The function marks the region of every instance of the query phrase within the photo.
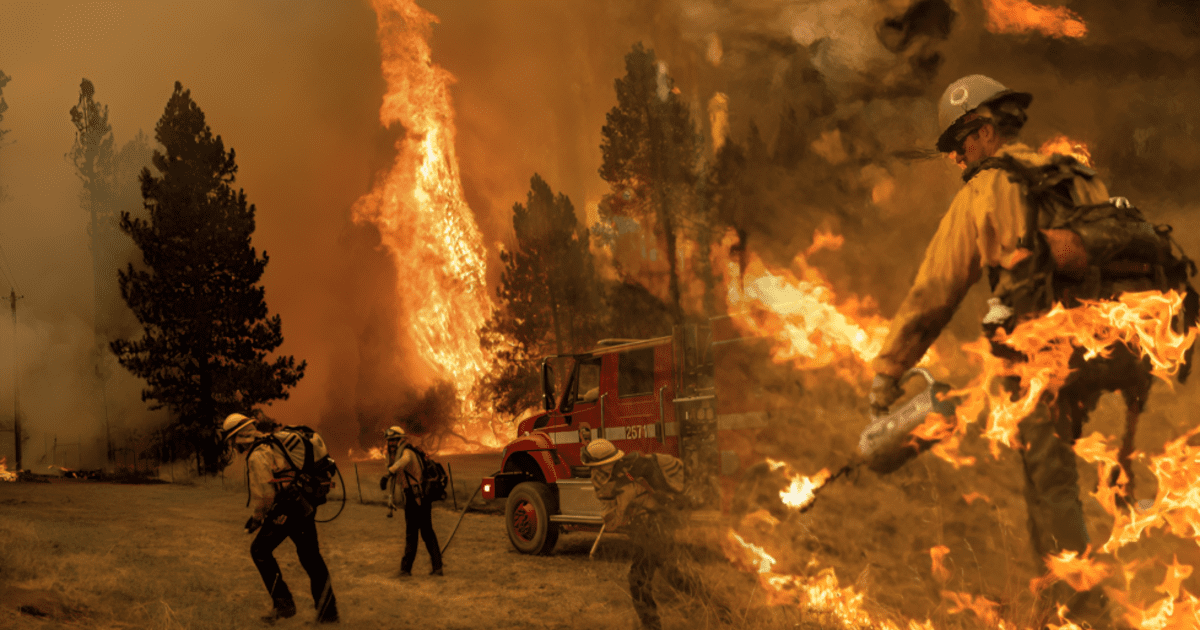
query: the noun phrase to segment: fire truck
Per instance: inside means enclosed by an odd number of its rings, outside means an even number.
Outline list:
[[[482,480],[481,492],[486,501],[506,497],[505,524],[510,541],[518,551],[529,554],[550,554],[562,530],[598,530],[602,523],[602,507],[593,490],[589,468],[581,464],[581,450],[591,439],[606,438],[626,452],[669,454],[681,458],[685,471],[685,491],[693,504],[714,515],[727,508],[735,485],[745,469],[761,460],[752,449],[757,432],[768,424],[769,411],[757,403],[758,381],[751,376],[751,364],[762,358],[763,341],[738,337],[726,317],[703,324],[676,327],[671,336],[637,340],[619,339],[601,341],[588,352],[544,358],[541,371],[543,410],[519,422],[516,438],[503,449],[500,471]],[[558,392],[553,367],[555,358],[568,367],[563,391]]]

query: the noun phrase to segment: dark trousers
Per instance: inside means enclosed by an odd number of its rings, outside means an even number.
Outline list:
[[[405,550],[401,563],[401,570],[410,573],[417,553],[418,536],[423,539],[431,561],[431,571],[442,569],[442,560],[438,540],[432,525],[431,506],[430,502],[424,501],[419,505],[411,494],[406,497],[404,509],[406,524]]]
[[[284,581],[278,564],[272,552],[287,538],[291,538],[296,548],[298,559],[308,575],[318,621],[336,621],[338,617],[337,605],[330,581],[327,567],[320,553],[317,534],[313,515],[306,516],[298,511],[288,516],[282,525],[269,520],[265,522],[251,545],[251,555],[277,610],[287,616],[294,613],[295,605],[291,592]]]
[[[688,595],[700,595],[705,591],[696,576],[684,573],[679,566],[678,546],[673,542],[673,537],[666,533],[643,534],[635,533],[630,536],[635,546],[629,577],[629,586],[635,609],[641,621],[643,628],[647,630],[661,630],[661,622],[657,612],[657,606],[653,596],[653,578],[656,572],[661,572],[671,586]]]

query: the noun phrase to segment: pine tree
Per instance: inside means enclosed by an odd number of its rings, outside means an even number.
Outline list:
[[[561,192],[556,196],[544,180],[536,173],[531,179],[526,204],[516,203],[513,208],[514,247],[500,253],[504,268],[498,292],[500,307],[484,330],[484,338],[497,357],[497,369],[484,383],[493,392],[498,411],[515,415],[537,402],[541,390],[538,379],[537,362],[543,355],[571,353],[591,346],[600,312],[599,285],[589,247],[588,232],[578,220],[569,198]]]
[[[682,323],[683,313],[678,269],[677,240],[690,208],[698,139],[686,103],[679,99],[671,78],[657,60],[653,50],[646,50],[639,42],[626,57],[626,75],[614,81],[618,104],[609,111],[602,132],[603,163],[599,171],[601,176],[612,188],[609,204],[613,211],[644,219],[665,242],[669,274],[668,280],[669,304],[674,322]]]
[[[263,288],[258,284],[269,258],[264,251],[261,258],[251,244],[256,209],[247,203],[245,191],[232,189],[237,169],[234,150],[225,151],[221,138],[212,134],[202,111],[178,82],[154,133],[164,150],[154,152],[152,162],[159,175],[144,168],[139,179],[148,219],[136,218],[128,211],[122,212],[120,225],[140,249],[145,269],[136,269],[131,263],[119,276],[122,296],[144,328],[141,339],[112,341],[111,347],[123,367],[147,381],[142,400],[155,400],[152,409],[167,407],[173,416],[172,432],[185,438],[202,472],[215,473],[227,462],[228,453],[218,439],[219,420],[232,411],[249,412],[254,406],[289,397],[287,390],[301,379],[307,362],[296,363],[292,356],[280,356],[269,362],[266,355],[283,344],[280,316],[268,317]]]

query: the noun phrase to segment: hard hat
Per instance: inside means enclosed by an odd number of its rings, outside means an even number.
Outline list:
[[[255,421],[251,418],[239,413],[232,413],[226,417],[223,423],[222,432],[222,441],[227,441],[235,435],[247,427],[252,425]]]
[[[611,442],[605,439],[594,439],[581,452],[581,458],[584,464],[588,466],[598,466],[610,463],[624,457],[625,453],[619,449]]]
[[[944,92],[938,104],[938,116],[941,132],[937,144],[938,151],[949,152],[955,149],[958,141],[957,134],[962,128],[963,116],[983,105],[994,105],[1003,101],[1011,101],[1022,109],[1028,107],[1032,100],[1032,94],[1010,90],[999,82],[987,76],[977,74],[960,78],[949,85]]]
[[[403,428],[397,425],[393,425],[385,431],[385,438],[388,440],[401,440],[406,438],[406,434]]]

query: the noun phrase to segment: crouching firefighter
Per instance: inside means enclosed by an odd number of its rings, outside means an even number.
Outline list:
[[[690,595],[703,597],[704,587],[697,577],[682,570],[679,564],[679,547],[674,537],[682,523],[681,510],[685,501],[683,463],[677,458],[664,454],[625,453],[606,439],[594,439],[581,452],[581,461],[591,468],[591,479],[597,498],[603,502],[604,530],[626,532],[635,546],[628,581],[635,609],[645,630],[660,630],[662,626],[653,595],[653,577],[660,569],[673,588]]]
[[[1172,324],[1179,330],[1194,323],[1198,302],[1189,280],[1195,272],[1190,260],[1174,249],[1168,226],[1153,226],[1124,198],[1112,198],[1094,170],[1066,155],[1042,155],[1017,140],[1033,95],[1012,91],[988,76],[972,75],[953,82],[939,101],[939,151],[952,154],[963,169],[964,182],[928,246],[914,282],[893,320],[890,332],[872,366],[876,373],[870,400],[875,413],[883,413],[902,395],[897,381],[919,361],[952,317],[969,288],[987,272],[993,296],[983,321],[994,355],[1013,364],[1029,358],[997,340],[998,329],[1011,333],[1018,323],[1042,316],[1058,302],[1071,309],[1084,300],[1112,300],[1126,292],[1178,290],[1185,293],[1184,314]],[[1080,347],[1070,359],[1070,372],[1056,396],[1048,395],[1018,425],[1030,538],[1039,566],[1051,555],[1070,550],[1084,555],[1090,543],[1084,520],[1073,445],[1103,392],[1120,390],[1128,406],[1126,443],[1121,452],[1126,473],[1138,414],[1143,410],[1151,383],[1150,364],[1119,343],[1108,356],[1086,360]],[[1106,599],[1099,587],[1078,593],[1060,581],[1043,593],[1043,603],[1067,605],[1070,618],[1102,628],[1108,624]],[[1014,397],[1024,394],[1028,385],[1012,380],[1004,384]],[[1186,376],[1187,365],[1178,373],[1181,380]]]
[[[399,577],[409,577],[417,554],[419,536],[423,540],[430,557],[431,566],[430,575],[443,576],[443,564],[437,536],[432,524],[432,505],[434,497],[427,496],[425,480],[425,455],[410,443],[402,427],[393,425],[385,431],[388,459],[388,474],[381,479],[381,489],[386,489],[390,483],[389,506],[402,505],[406,524],[405,549],[401,561]]]
[[[324,461],[328,452],[318,434],[305,435],[300,428],[287,427],[270,434],[259,432],[251,418],[235,413],[224,420],[223,433],[225,441],[232,440],[238,452],[246,453],[249,498],[248,505],[254,512],[246,524],[246,533],[258,533],[251,545],[251,556],[273,601],[273,610],[262,618],[267,623],[294,616],[296,609],[292,594],[284,580],[273,552],[285,538],[292,538],[299,560],[309,577],[318,623],[338,622],[339,616],[327,566],[320,553],[315,521],[316,509],[314,503],[323,502],[323,495],[309,487],[311,477],[305,470],[315,461]]]

